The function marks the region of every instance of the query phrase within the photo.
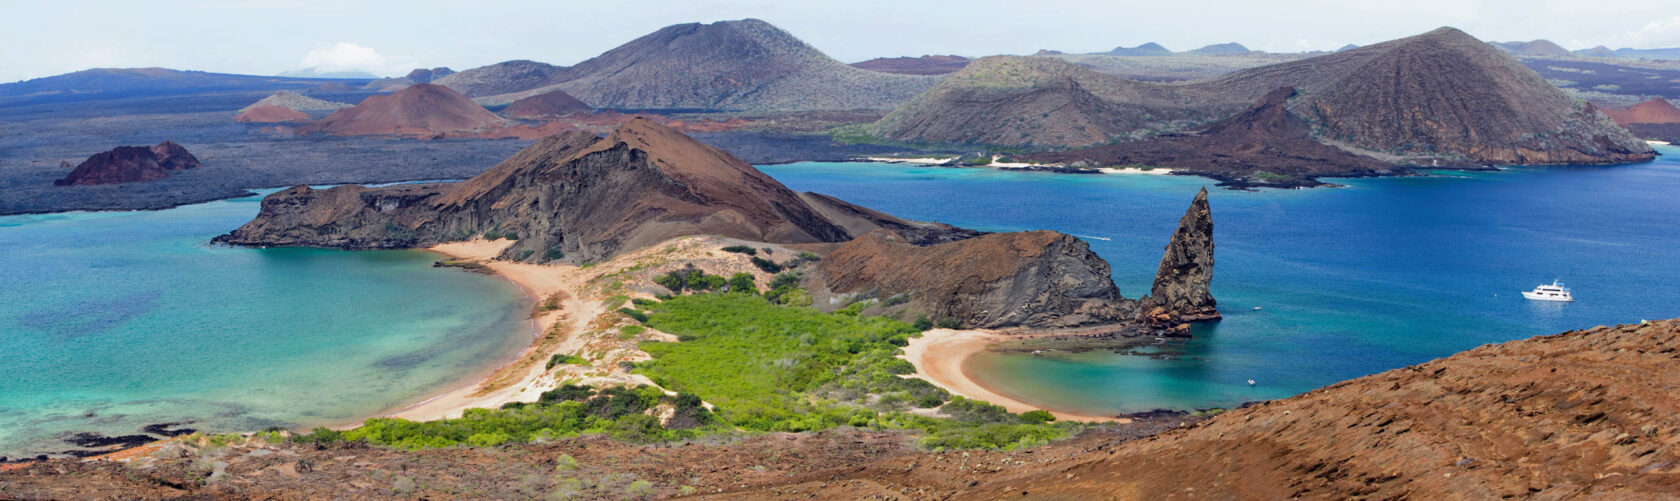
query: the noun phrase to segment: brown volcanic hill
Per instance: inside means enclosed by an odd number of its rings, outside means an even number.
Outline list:
[[[1540,57],[1567,57],[1575,54],[1548,40],[1540,39],[1531,41],[1503,42],[1488,42],[1494,47],[1511,54],[1519,56]]]
[[[1029,61],[1046,58],[991,58],[978,60],[872,125],[874,135],[900,141],[947,143],[984,138],[1002,145],[1079,146],[1188,128],[1229,117],[1274,89],[1294,86],[1302,95],[1289,103],[1289,109],[1313,126],[1315,139],[1332,140],[1382,156],[1431,157],[1457,163],[1502,164],[1614,163],[1649,160],[1655,152],[1592,108],[1575,101],[1512,57],[1457,30],[1445,27],[1425,34],[1325,55],[1236,72],[1213,80],[1187,84],[1157,84],[1128,81],[1088,71],[1071,71]],[[1089,118],[1104,127],[1095,130],[1041,123],[1052,110],[1040,109],[999,117],[990,108],[1032,95],[1068,75],[1091,94],[1113,103],[1112,115]]]
[[[240,245],[303,245],[348,248],[404,248],[464,239],[490,231],[515,233],[520,237],[503,257],[539,262],[557,259],[562,252],[571,261],[589,261],[682,235],[712,234],[757,241],[784,243],[842,242],[853,237],[847,228],[832,221],[798,195],[747,164],[666,127],[644,119],[634,119],[605,139],[574,130],[547,137],[473,179],[455,184],[405,185],[377,188],[343,186],[321,191],[300,185],[268,196],[257,219],[216,240]],[[886,225],[910,225],[936,232],[950,227],[908,222],[887,216],[873,225],[848,221],[849,228],[872,229]]]
[[[322,120],[300,128],[299,134],[431,136],[454,131],[478,131],[501,127],[506,122],[487,110],[449,88],[432,84],[416,84],[392,94],[371,96],[355,106],[338,110]]]
[[[272,105],[263,105],[251,108],[235,116],[234,119],[239,122],[256,123],[271,123],[309,120],[309,116],[299,111]]]
[[[909,293],[908,308],[931,318],[954,318],[964,327],[989,328],[1023,325],[1038,327],[1065,327],[1122,322],[1136,317],[1137,303],[1123,299],[1111,279],[1109,265],[1090,251],[1086,242],[1062,233],[1046,231],[989,234],[942,244],[918,247],[890,231],[877,231],[861,236],[826,255],[820,263],[823,285],[837,293],[870,293],[883,298]]]
[[[1177,89],[1107,76],[1056,58],[1040,57],[991,56],[977,60],[871,125],[872,134],[895,141],[948,144],[988,144],[1012,146],[1082,146],[1106,142],[1119,135],[1168,127],[1169,117],[1186,118],[1199,115],[1181,104]]]
[[[153,147],[136,146],[120,146],[112,150],[96,154],[75,167],[65,178],[53,182],[58,186],[115,184],[158,180],[166,177],[170,171],[198,168],[200,164],[199,160],[179,144],[167,140]]]
[[[594,112],[593,108],[563,91],[557,90],[514,101],[502,111],[502,115],[509,118],[518,119],[543,120],[568,115]]]
[[[1267,94],[1249,110],[1190,135],[1164,136],[1074,150],[1023,155],[1024,159],[1039,162],[1084,165],[1141,165],[1167,167],[1219,179],[1224,185],[1247,186],[1309,186],[1321,184],[1313,178],[1326,175],[1370,175],[1390,172],[1391,166],[1373,157],[1356,154],[1318,142],[1313,138],[1311,125],[1288,110],[1285,103],[1295,94],[1294,88],[1284,87]]]
[[[1323,57],[1346,58],[1336,79],[1303,89],[1308,96],[1292,104],[1292,108],[1320,128],[1322,136],[1376,151],[1403,155],[1436,154],[1459,156],[1478,163],[1509,164],[1605,163],[1649,160],[1655,153],[1588,105],[1582,105],[1508,55],[1455,29],[1442,28],[1425,34]]]
[[[761,20],[749,19],[705,24],[692,23],[666,27],[548,76],[541,85],[479,100],[488,104],[499,104],[558,88],[596,107],[620,109],[683,109],[777,111],[890,109],[932,86],[937,77],[880,73],[851,67],[831,58],[783,30]]]
[[[466,96],[474,98],[522,91],[548,84],[550,79],[565,68],[528,60],[512,60],[436,77],[431,83],[446,86]]]
[[[1604,113],[1617,123],[1623,126],[1628,126],[1634,124],[1665,124],[1680,123],[1680,108],[1676,108],[1673,104],[1662,98],[1653,98],[1634,105],[1626,109],[1620,109],[1600,108]]]
[[[939,75],[953,73],[968,65],[971,60],[965,57],[953,55],[925,55],[916,57],[878,58],[850,64],[854,67],[878,72],[915,75]]]

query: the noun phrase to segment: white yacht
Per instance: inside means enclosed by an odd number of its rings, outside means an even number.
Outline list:
[[[1569,302],[1573,301],[1570,289],[1555,279],[1552,284],[1546,285],[1539,285],[1534,290],[1521,292],[1524,297],[1531,300]]]

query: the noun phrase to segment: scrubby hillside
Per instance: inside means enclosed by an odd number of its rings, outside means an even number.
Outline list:
[[[1182,120],[1209,114],[1184,100],[1176,89],[1107,76],[1052,57],[993,56],[974,61],[933,88],[900,107],[870,126],[873,135],[896,141],[951,144],[986,144],[1012,146],[1081,146],[1105,142],[1122,135],[1147,134],[1183,126]]]
[[[435,78],[431,83],[448,87],[468,97],[474,98],[523,91],[550,83],[550,79],[566,68],[528,60],[514,60],[471,69]]]

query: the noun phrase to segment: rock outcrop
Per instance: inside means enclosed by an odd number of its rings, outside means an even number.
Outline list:
[[[1205,188],[1195,197],[1167,246],[1149,296],[1139,300],[1124,299],[1111,279],[1109,265],[1077,238],[1051,231],[990,234],[931,241],[895,231],[889,227],[868,233],[830,252],[819,264],[820,281],[815,283],[824,293],[891,299],[905,311],[933,319],[952,319],[965,328],[1033,327],[1060,328],[1110,324],[1125,332],[1167,336],[1189,336],[1189,323],[1221,318],[1209,289],[1213,266],[1212,218]]]
[[[136,146],[120,146],[112,150],[96,154],[75,167],[65,178],[55,181],[54,185],[63,186],[113,184],[152,181],[167,177],[171,171],[199,168],[199,160],[179,144],[167,140],[153,147]]]
[[[560,90],[545,93],[515,101],[502,110],[502,115],[508,118],[528,120],[547,120],[569,115],[590,113],[594,111],[591,106]]]
[[[304,121],[309,120],[310,116],[300,111],[273,105],[262,105],[245,110],[235,116],[235,121],[247,123],[274,123]]]
[[[1159,327],[1174,326],[1186,322],[1216,320],[1221,318],[1209,289],[1214,267],[1213,224],[1206,191],[1204,187],[1196,196],[1180,221],[1166,248],[1149,295],[1142,300],[1143,321]]]
[[[853,237],[852,229],[866,231],[885,226],[916,226],[936,232],[943,226],[913,223],[877,213],[837,225],[798,195],[749,165],[664,126],[644,119],[631,120],[605,139],[574,130],[547,137],[482,174],[462,183],[402,185],[375,188],[342,186],[320,191],[302,185],[267,196],[257,219],[216,240],[230,244],[321,246],[353,249],[414,247],[474,237],[488,232],[517,235],[518,241],[504,253],[505,258],[541,262],[562,257],[577,262],[595,260],[683,235],[710,234],[756,241],[783,243],[843,242]]]
[[[1087,243],[1071,236],[1051,231],[988,234],[947,243],[919,247],[890,231],[873,231],[830,252],[819,264],[824,287],[837,293],[867,293],[879,298],[908,295],[907,308],[935,319],[952,318],[965,327],[992,328],[1018,326],[1063,327],[1124,322],[1136,316],[1136,303],[1123,299],[1110,276],[1110,266],[1090,250]]]
[[[451,132],[472,132],[487,131],[505,126],[507,122],[482,107],[447,87],[431,84],[415,84],[393,94],[370,96],[357,105],[335,111],[322,120],[297,129],[300,134],[357,135],[381,135],[415,137],[432,137]]]

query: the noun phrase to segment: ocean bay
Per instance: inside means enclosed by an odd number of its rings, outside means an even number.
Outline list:
[[[1196,326],[1194,339],[1162,343],[1163,357],[1102,352],[1021,354],[983,353],[970,359],[967,370],[977,381],[1023,401],[1076,412],[1108,413],[1235,406],[1247,401],[1287,397],[1347,379],[1430,360],[1480,345],[1580,328],[1680,315],[1680,264],[1667,257],[1680,240],[1670,229],[1680,223],[1680,204],[1669,195],[1680,187],[1680,149],[1661,147],[1667,155],[1651,163],[1603,167],[1521,167],[1492,172],[1440,172],[1418,177],[1339,179],[1345,188],[1243,191],[1211,190],[1217,260],[1212,288],[1225,320]],[[1208,179],[1177,176],[1056,174],[875,164],[805,163],[760,167],[791,188],[828,194],[901,216],[994,231],[1052,229],[1080,236],[1113,265],[1113,277],[1126,298],[1145,294],[1181,208]],[[1518,293],[1556,278],[1575,288],[1577,303],[1563,304],[1527,301]]]

